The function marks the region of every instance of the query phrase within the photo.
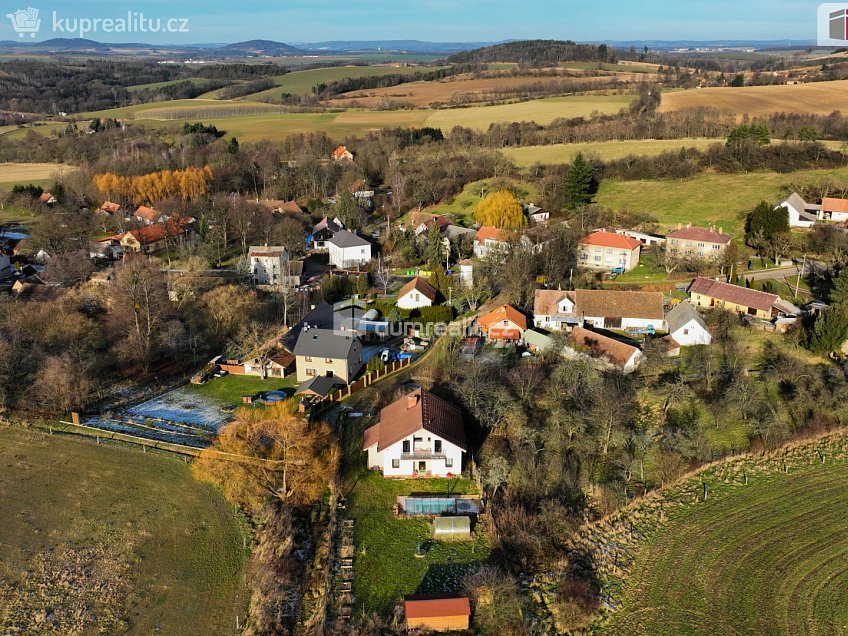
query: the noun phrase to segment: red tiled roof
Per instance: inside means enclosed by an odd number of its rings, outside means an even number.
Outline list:
[[[342,145],[342,146],[337,147],[335,151],[333,153],[333,157],[337,159],[340,158],[349,152],[346,147],[347,146]]]
[[[423,429],[444,439],[464,450],[466,446],[464,425],[461,412],[449,403],[422,389],[417,389],[381,410],[380,422],[366,431],[363,448],[367,449],[377,441],[378,450],[382,450]]]
[[[184,224],[178,222],[174,219],[170,219],[166,224],[157,223],[144,227],[131,230],[125,233],[121,238],[127,235],[131,235],[142,245],[148,245],[164,239],[167,236],[175,236],[186,230]]]
[[[592,357],[605,360],[612,364],[624,367],[638,349],[619,341],[581,327],[574,327],[570,335],[576,344],[589,348]]]
[[[823,197],[821,207],[822,211],[829,212],[848,213],[848,199],[841,198]]]
[[[426,281],[420,277],[416,277],[401,288],[398,294],[398,298],[401,298],[413,290],[417,291],[432,301],[436,300],[438,294],[437,290]]]
[[[500,241],[504,241],[506,233],[502,230],[491,226],[481,226],[475,236],[475,240],[480,246],[485,245],[486,240]]]
[[[728,244],[732,239],[733,236],[721,233],[711,228],[693,227],[683,227],[668,234],[667,239],[678,239],[702,242]]]
[[[48,192],[44,191],[39,197],[39,201],[43,203],[48,203],[54,198],[52,194]]]
[[[433,223],[437,223],[439,227],[443,229],[445,227],[451,225],[451,220],[447,217],[443,215],[432,214],[423,212],[413,212],[410,217],[410,223],[413,229],[418,227],[423,224],[428,226]]]
[[[152,208],[143,205],[138,207],[135,213],[135,216],[154,223],[158,221],[162,214],[156,210]]]
[[[487,314],[478,318],[478,324],[483,327],[487,328],[496,323],[506,320],[511,321],[523,330],[527,329],[527,320],[526,316],[510,305],[505,305],[495,309]]]
[[[694,280],[689,289],[690,294],[696,293],[728,302],[741,306],[755,309],[766,312],[770,311],[779,299],[777,295],[768,293],[702,277],[698,277]]]
[[[663,320],[664,315],[664,297],[662,292],[652,292],[613,290],[593,290],[579,289],[574,291],[575,305],[575,312],[583,316],[589,317],[655,319]]]
[[[599,231],[588,235],[579,241],[580,244],[632,250],[640,246],[641,242],[636,239],[622,235],[617,234],[604,231]]]
[[[404,601],[406,619],[417,619],[446,617],[471,616],[470,603],[468,597],[437,595],[427,596],[422,595],[418,596],[407,596]]]
[[[106,201],[101,205],[99,209],[110,214],[114,214],[120,211],[122,206],[120,204],[111,202],[112,201]]]

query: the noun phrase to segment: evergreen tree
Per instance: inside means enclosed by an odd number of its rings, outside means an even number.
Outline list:
[[[578,153],[568,171],[566,175],[565,190],[569,208],[573,209],[592,203],[597,187],[593,169],[585,158],[582,153]]]
[[[848,337],[848,313],[842,308],[832,308],[823,312],[815,321],[809,334],[808,347],[811,351],[818,353],[828,353],[839,350]]]
[[[838,276],[833,281],[833,286],[830,295],[830,302],[834,307],[847,308],[848,306],[848,267],[843,267],[840,271]]]
[[[427,234],[427,239],[424,252],[424,258],[429,269],[434,269],[443,264],[445,252],[443,241],[438,224],[434,223],[429,226]]]
[[[236,137],[232,137],[228,145],[228,153],[232,155],[238,154],[239,149],[239,143]]]

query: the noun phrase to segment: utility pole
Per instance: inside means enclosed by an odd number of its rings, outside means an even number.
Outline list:
[[[802,264],[801,268],[798,274],[798,278],[796,284],[795,293],[794,298],[797,299],[798,297],[801,278],[805,270],[806,258],[806,252],[803,257]]]

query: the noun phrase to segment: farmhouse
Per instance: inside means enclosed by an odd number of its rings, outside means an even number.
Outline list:
[[[682,346],[707,345],[711,344],[712,336],[705,322],[693,305],[688,302],[681,302],[666,314],[666,322],[669,336],[677,343]]]
[[[101,214],[112,215],[116,215],[120,213],[122,209],[121,204],[109,201],[105,201],[100,207],[97,212]]]
[[[385,477],[442,477],[461,473],[463,454],[467,451],[464,424],[461,412],[454,406],[429,392],[419,388],[404,396],[381,410],[379,423],[366,430],[364,435],[363,448],[368,454],[368,466],[373,470],[381,470]]]
[[[702,277],[697,277],[689,287],[690,303],[697,307],[722,308],[727,310],[768,320],[772,318],[775,312],[775,304],[781,299],[776,295]]]
[[[636,369],[643,355],[641,351],[635,347],[614,339],[580,327],[575,327],[570,334],[575,344],[588,350],[589,356],[604,363],[620,368],[626,372],[630,372]]]
[[[340,230],[330,239],[326,242],[329,252],[329,260],[331,264],[341,269],[365,265],[371,261],[371,244],[366,240],[353,233],[346,230]]]
[[[288,376],[295,364],[295,356],[284,349],[275,347],[268,352],[265,356],[256,357],[244,362],[243,366],[245,375],[258,376],[264,378],[283,378]]]
[[[153,224],[129,231],[120,236],[120,246],[127,252],[147,253],[154,252],[165,248],[169,240],[186,240],[193,231],[190,224],[185,224],[177,219],[170,219],[166,222]]]
[[[167,216],[150,207],[140,205],[136,210],[134,214],[135,219],[147,225],[163,222],[168,218]]]
[[[311,234],[307,240],[309,246],[314,250],[320,252],[326,252],[328,248],[325,242],[330,239],[338,232],[344,229],[344,225],[338,218],[330,220],[325,216],[313,229]]]
[[[416,595],[404,597],[404,607],[407,630],[440,631],[460,631],[469,629],[471,612],[469,599],[466,597],[450,595]],[[492,602],[499,602],[495,598]]]
[[[587,290],[581,289],[573,291],[536,290],[534,304],[534,322],[537,327],[552,330],[562,330],[577,325],[587,324],[597,328],[648,331],[660,331],[665,329],[664,310],[664,298],[661,292],[614,291],[610,290]]]
[[[273,213],[278,214],[289,213],[298,215],[303,214],[303,210],[295,200],[280,200],[264,199],[259,201],[261,205]]]
[[[54,205],[58,201],[56,197],[49,192],[43,192],[39,197],[39,201],[44,204],[50,206]]]
[[[693,227],[688,225],[685,227],[679,226],[677,230],[668,234],[666,238],[667,249],[670,254],[683,257],[694,257],[703,259],[718,258],[723,254],[732,240],[732,236],[723,233],[723,227],[717,231],[712,228]]]
[[[436,301],[438,294],[437,290],[421,277],[415,277],[414,279],[402,287],[398,294],[398,299],[397,306],[401,309],[413,309],[432,306]]]
[[[475,257],[482,259],[489,255],[491,252],[505,248],[508,244],[508,233],[500,229],[488,226],[483,226],[476,233],[474,242],[473,251]]]
[[[817,220],[820,220],[821,210],[821,205],[807,203],[798,193],[794,192],[778,204],[775,209],[782,207],[787,210],[789,223],[790,227],[809,228],[813,226]]]
[[[486,339],[491,342],[516,342],[520,340],[523,333],[527,328],[527,319],[520,311],[509,305],[504,305],[478,318],[478,325]]]
[[[649,246],[658,246],[666,243],[666,239],[664,236],[631,230],[625,229],[616,229],[615,233],[639,240],[642,245]]]
[[[535,223],[542,223],[547,222],[550,218],[550,213],[532,203],[523,205],[523,209],[529,220]]]
[[[635,239],[618,234],[604,231],[596,231],[580,240],[578,244],[578,265],[585,268],[606,271],[617,270],[627,272],[639,265],[641,242]]]
[[[351,383],[362,368],[362,344],[355,334],[338,334],[328,329],[316,329],[304,328],[300,333],[293,352],[296,358],[297,379],[300,384],[318,376],[337,378],[345,383]]]
[[[286,275],[286,267],[288,260],[288,252],[284,246],[269,246],[250,246],[249,255],[252,277],[254,285],[274,285],[283,284],[283,279]]]
[[[841,222],[848,221],[848,199],[841,198],[823,197],[821,205],[821,219],[825,221]]]
[[[433,214],[422,212],[413,212],[410,216],[410,220],[409,225],[416,236],[423,234],[435,223],[438,227],[441,232],[453,223],[446,215]]]
[[[334,150],[332,154],[332,159],[337,162],[351,162],[354,160],[354,156],[343,144]]]

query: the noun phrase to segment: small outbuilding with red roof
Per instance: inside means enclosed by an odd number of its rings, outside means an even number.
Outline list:
[[[460,631],[469,629],[471,612],[469,599],[463,596],[455,595],[413,595],[405,597],[404,606],[407,629],[438,632],[443,631]]]

